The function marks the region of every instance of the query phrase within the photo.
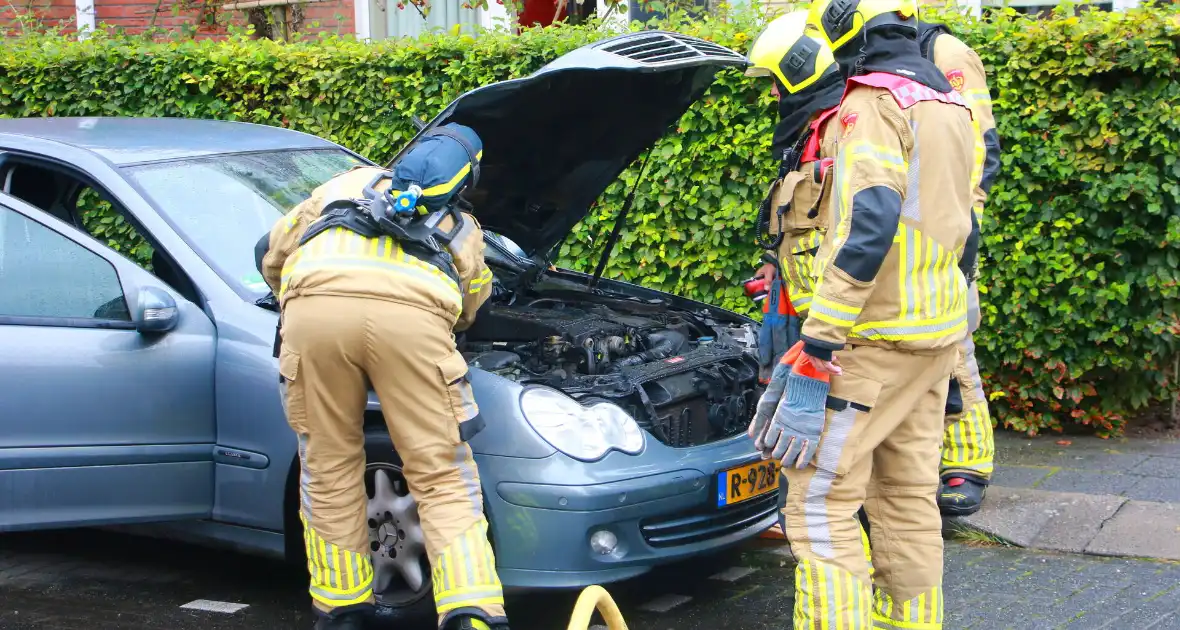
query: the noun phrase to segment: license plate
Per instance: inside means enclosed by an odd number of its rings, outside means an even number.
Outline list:
[[[779,486],[779,475],[780,468],[778,460],[765,460],[733,468],[717,473],[717,506],[722,507],[739,503],[777,490]]]

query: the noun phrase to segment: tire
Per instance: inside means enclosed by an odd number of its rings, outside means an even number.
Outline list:
[[[424,546],[421,547],[423,577],[421,586],[412,592],[403,581],[394,583],[382,593],[376,592],[379,565],[390,554],[377,552],[373,553],[376,608],[373,628],[434,628],[436,617],[429,566]],[[365,436],[366,465],[365,472],[366,496],[370,499],[365,513],[371,517],[374,510],[375,480],[379,471],[392,481],[399,496],[408,491],[401,473],[402,461],[394,450],[388,434],[379,430],[367,430]],[[286,523],[288,558],[306,576],[307,568],[306,552],[302,543],[302,527],[298,514],[299,505],[298,488],[299,467],[296,461],[292,469],[292,482],[289,489],[292,497],[287,504],[292,506]],[[389,523],[381,523],[384,527],[382,534],[388,543],[399,528],[404,535],[405,528],[390,527]],[[376,534],[381,528],[369,532],[371,542],[376,542]],[[407,538],[415,538],[412,529]],[[420,525],[416,536],[421,539]],[[413,511],[416,522],[416,502]]]
[[[394,449],[388,434],[382,431],[367,431],[365,438],[366,466],[365,473],[366,495],[370,500],[368,513],[371,539],[376,544],[383,544],[375,539],[379,536],[383,537],[384,546],[373,554],[374,568],[374,593],[376,600],[376,628],[434,627],[436,618],[430,568],[424,544],[412,545],[407,542],[423,541],[421,527],[417,520],[417,504],[410,495],[405,480],[401,475],[402,463]],[[396,523],[402,527],[394,527],[394,523],[382,523],[374,530],[374,513],[379,504],[375,495],[377,474],[383,474],[391,483],[400,503],[412,506],[409,527],[404,523]],[[379,593],[377,588],[383,573],[382,565],[390,567],[390,561],[403,562],[405,558],[391,558],[390,546],[396,554],[398,546],[404,552],[418,550],[422,575],[421,586],[415,590],[411,589],[402,575],[395,575],[389,586]],[[404,520],[407,514],[394,515],[394,520]],[[398,541],[390,545],[396,536]]]

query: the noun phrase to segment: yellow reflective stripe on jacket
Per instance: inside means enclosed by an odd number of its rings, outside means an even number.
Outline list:
[[[788,298],[796,312],[801,315],[808,311],[814,294],[816,282],[814,271],[815,250],[821,245],[824,234],[818,230],[811,230],[793,244],[780,262],[787,287]]]
[[[298,221],[301,210],[298,206],[296,208],[285,215],[284,232],[288,232],[295,227]]]
[[[989,91],[983,88],[968,89],[963,92],[963,96],[965,101],[972,110],[980,106],[990,106],[992,103]]]
[[[976,143],[973,157],[972,172],[972,182],[975,187],[981,186],[987,150],[983,136],[983,132],[979,121],[983,117],[976,112],[985,107],[990,109],[991,105],[990,93],[987,89],[979,88],[967,89],[963,94],[964,99],[973,113],[972,124]],[[976,220],[982,223],[984,209],[982,204],[973,204],[973,209],[976,214]]]
[[[453,279],[434,266],[406,253],[395,239],[387,236],[377,237],[366,237],[341,227],[336,227],[321,233],[299,248],[288,260],[283,270],[279,298],[285,292],[292,276],[296,274],[316,270],[380,269],[406,274],[424,280],[441,284],[461,295],[460,287]]]
[[[870,322],[861,323],[852,327],[849,336],[869,339],[895,341],[911,341],[940,338],[966,330],[966,311],[939,318],[924,320],[901,320]]]
[[[493,274],[490,269],[485,269],[478,278],[474,279],[470,284],[469,291],[470,294],[476,294],[486,285],[493,281]]]
[[[820,295],[815,295],[812,300],[809,316],[838,327],[854,329],[854,324],[861,313],[862,308],[849,306],[830,300]]]
[[[986,152],[986,148],[983,141],[983,137],[978,118],[972,117],[971,124],[973,130],[974,140],[974,145],[973,158],[971,170],[971,181],[973,187],[977,187],[982,183],[983,168]]]
[[[469,162],[450,180],[446,183],[440,184],[424,189],[422,194],[426,197],[443,195],[454,189],[470,171],[471,167]],[[476,154],[476,161],[482,160],[482,150]]]
[[[899,320],[912,323],[928,321],[962,313],[965,322],[967,302],[967,288],[965,280],[957,266],[958,258],[954,252],[945,249],[932,239],[926,237],[913,227],[902,225],[894,241],[899,250],[899,258],[903,267],[899,276]]]

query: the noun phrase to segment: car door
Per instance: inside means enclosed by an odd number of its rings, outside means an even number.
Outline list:
[[[15,198],[0,194],[0,373],[0,531],[209,517],[213,500],[213,446],[215,439],[213,384],[215,329],[205,313],[163,282],[75,228]]]

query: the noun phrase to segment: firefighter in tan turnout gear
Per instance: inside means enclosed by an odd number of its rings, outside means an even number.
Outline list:
[[[778,176],[771,186],[760,210],[756,242],[764,251],[765,263],[755,276],[770,279],[779,278],[790,307],[787,317],[777,319],[765,308],[759,347],[764,377],[769,379],[776,367],[782,376],[784,368],[776,366],[784,353],[798,341],[798,322],[807,316],[814,287],[813,260],[827,227],[828,214],[823,203],[831,188],[830,165],[834,155],[837,125],[831,124],[844,90],[845,81],[828,46],[813,32],[807,32],[807,11],[803,9],[777,17],[755,38],[748,55],[751,65],[745,73],[750,77],[769,77],[778,104],[779,114],[771,145],[772,156],[779,166]],[[786,481],[780,483],[780,508],[785,506]],[[784,329],[767,335],[767,328],[775,326]],[[761,233],[769,227],[769,238]]]
[[[973,268],[968,278],[968,335],[960,345],[961,355],[951,383],[946,412],[946,427],[943,439],[939,504],[943,514],[959,516],[972,514],[979,509],[992,473],[995,450],[993,430],[988,404],[975,355],[972,335],[980,325],[979,291],[975,280],[977,271]],[[957,38],[942,24],[920,22],[918,40],[922,54],[942,71],[955,91],[961,94],[973,112],[973,125],[976,136],[972,177],[975,184],[973,203],[977,222],[982,226],[985,202],[1000,168],[1000,143],[995,124],[985,70],[978,54]]]
[[[943,612],[941,520],[935,498],[939,480],[939,456],[948,386],[967,327],[967,273],[974,265],[979,230],[972,211],[971,160],[974,142],[970,109],[935,66],[921,57],[917,42],[917,9],[913,0],[817,0],[811,5],[809,22],[833,51],[848,84],[835,120],[840,132],[829,205],[829,227],[815,259],[818,281],[802,334],[802,353],[790,358],[794,366],[781,400],[770,418],[761,402],[752,429],[767,456],[782,458],[789,482],[786,512],[787,536],[797,559],[794,626],[798,628],[892,629],[941,629]],[[863,503],[871,524],[872,580],[856,513]]]
[[[364,482],[363,417],[369,383],[379,397],[392,441],[403,462],[406,480],[417,503],[426,547],[433,570],[433,587],[440,628],[507,628],[501,587],[487,535],[479,477],[467,440],[483,427],[466,376],[468,367],[456,347],[452,331],[467,328],[492,289],[492,274],[484,262],[482,232],[473,217],[456,209],[459,191],[477,180],[483,144],[471,128],[450,124],[428,133],[389,170],[360,166],[327,182],[279,221],[259,245],[260,270],[281,304],[280,372],[284,383],[288,420],[298,437],[301,470],[299,494],[317,628],[362,628],[374,601]]]

